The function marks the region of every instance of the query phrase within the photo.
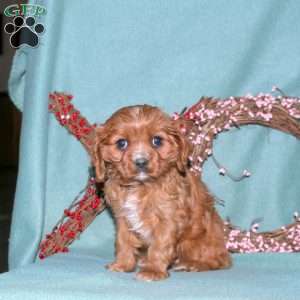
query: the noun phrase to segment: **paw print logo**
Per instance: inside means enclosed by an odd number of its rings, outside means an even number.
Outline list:
[[[4,30],[7,34],[11,34],[10,39],[10,43],[13,48],[18,48],[23,45],[26,45],[32,47],[37,47],[39,43],[39,37],[44,31],[44,27],[41,23],[37,23],[34,17],[30,16],[26,18],[20,16],[16,16],[11,23],[7,23],[4,28]]]

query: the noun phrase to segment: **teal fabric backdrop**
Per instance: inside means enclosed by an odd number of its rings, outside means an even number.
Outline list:
[[[89,158],[80,143],[62,128],[47,109],[48,93],[55,90],[74,94],[74,104],[90,122],[102,122],[121,106],[145,103],[154,104],[171,113],[194,103],[203,95],[221,97],[271,91],[272,85],[279,85],[287,94],[300,95],[300,1],[207,1],[162,1],[129,0],[125,1],[68,0],[58,1],[30,1],[46,6],[47,14],[38,20],[45,25],[45,33],[41,36],[39,48],[21,48],[15,55],[9,85],[10,94],[14,102],[23,112],[20,165],[11,232],[9,260],[11,271],[0,276],[0,298],[7,299],[39,299],[43,296],[49,299],[99,298],[108,299],[165,299],[169,298],[240,299],[298,299],[300,262],[299,254],[235,255],[233,268],[228,271],[207,272],[198,274],[172,273],[170,280],[152,285],[134,282],[132,274],[120,274],[110,273],[104,269],[104,264],[113,258],[114,223],[106,212],[100,215],[79,240],[72,245],[70,254],[56,256],[35,264],[39,242],[45,234],[50,231],[65,209],[85,184],[88,174]],[[205,164],[204,179],[212,193],[225,201],[225,207],[217,207],[223,217],[229,216],[234,224],[247,228],[256,217],[263,217],[262,230],[274,229],[292,221],[293,212],[300,209],[300,143],[294,137],[256,125],[219,135],[214,148],[216,158],[237,175],[246,168],[252,172],[251,177],[239,183],[218,175],[218,170],[210,160]]]

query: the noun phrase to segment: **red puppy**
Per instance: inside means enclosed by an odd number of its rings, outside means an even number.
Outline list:
[[[200,271],[227,268],[231,265],[231,260],[225,245],[223,223],[214,207],[214,200],[203,183],[189,169],[187,165],[190,146],[171,118],[156,107],[145,105],[139,105],[121,109],[111,116],[104,125],[98,128],[94,162],[96,168],[97,180],[104,183],[104,190],[107,202],[111,209],[115,218],[117,231],[116,244],[116,258],[114,262],[107,266],[110,271],[127,272],[134,271],[139,263],[140,269],[136,278],[147,281],[160,280],[168,277],[168,268],[180,271]]]

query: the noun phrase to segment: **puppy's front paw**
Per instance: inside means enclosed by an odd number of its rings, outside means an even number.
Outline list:
[[[127,265],[123,263],[115,262],[109,263],[111,264],[106,265],[106,268],[111,271],[118,272],[131,272],[135,270],[135,266],[131,265]]]
[[[148,281],[148,282],[152,281],[156,281],[164,279],[168,277],[169,275],[167,271],[163,272],[162,271],[146,270],[141,270],[141,271],[137,273],[136,278],[139,280]]]

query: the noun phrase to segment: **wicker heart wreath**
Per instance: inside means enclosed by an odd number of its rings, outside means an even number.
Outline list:
[[[268,94],[259,94],[255,96],[249,95],[242,97],[231,97],[226,99],[202,98],[194,105],[180,114],[175,113],[173,117],[179,124],[182,132],[189,139],[193,146],[193,152],[190,157],[192,171],[201,176],[203,164],[209,156],[213,155],[213,140],[220,133],[235,127],[251,124],[262,125],[288,133],[300,139],[300,98],[287,96],[279,89],[274,87],[272,91],[278,95]],[[42,259],[55,253],[62,252],[69,252],[68,247],[106,207],[104,196],[96,183],[91,171],[86,188],[80,192],[69,208],[64,210],[64,214],[52,230],[41,243],[39,249],[39,257]],[[235,253],[264,252],[300,252],[300,217],[295,213],[295,221],[291,224],[270,232],[258,232],[259,222],[254,222],[249,230],[242,230],[234,226],[229,221],[224,221],[224,227],[228,251]],[[56,120],[81,142],[93,160],[93,149],[96,125],[91,125],[71,103],[72,96],[56,92],[49,95],[49,110],[56,115]],[[221,175],[230,175],[227,169],[221,166],[213,157]],[[239,180],[250,175],[246,169],[241,177],[232,179]]]

